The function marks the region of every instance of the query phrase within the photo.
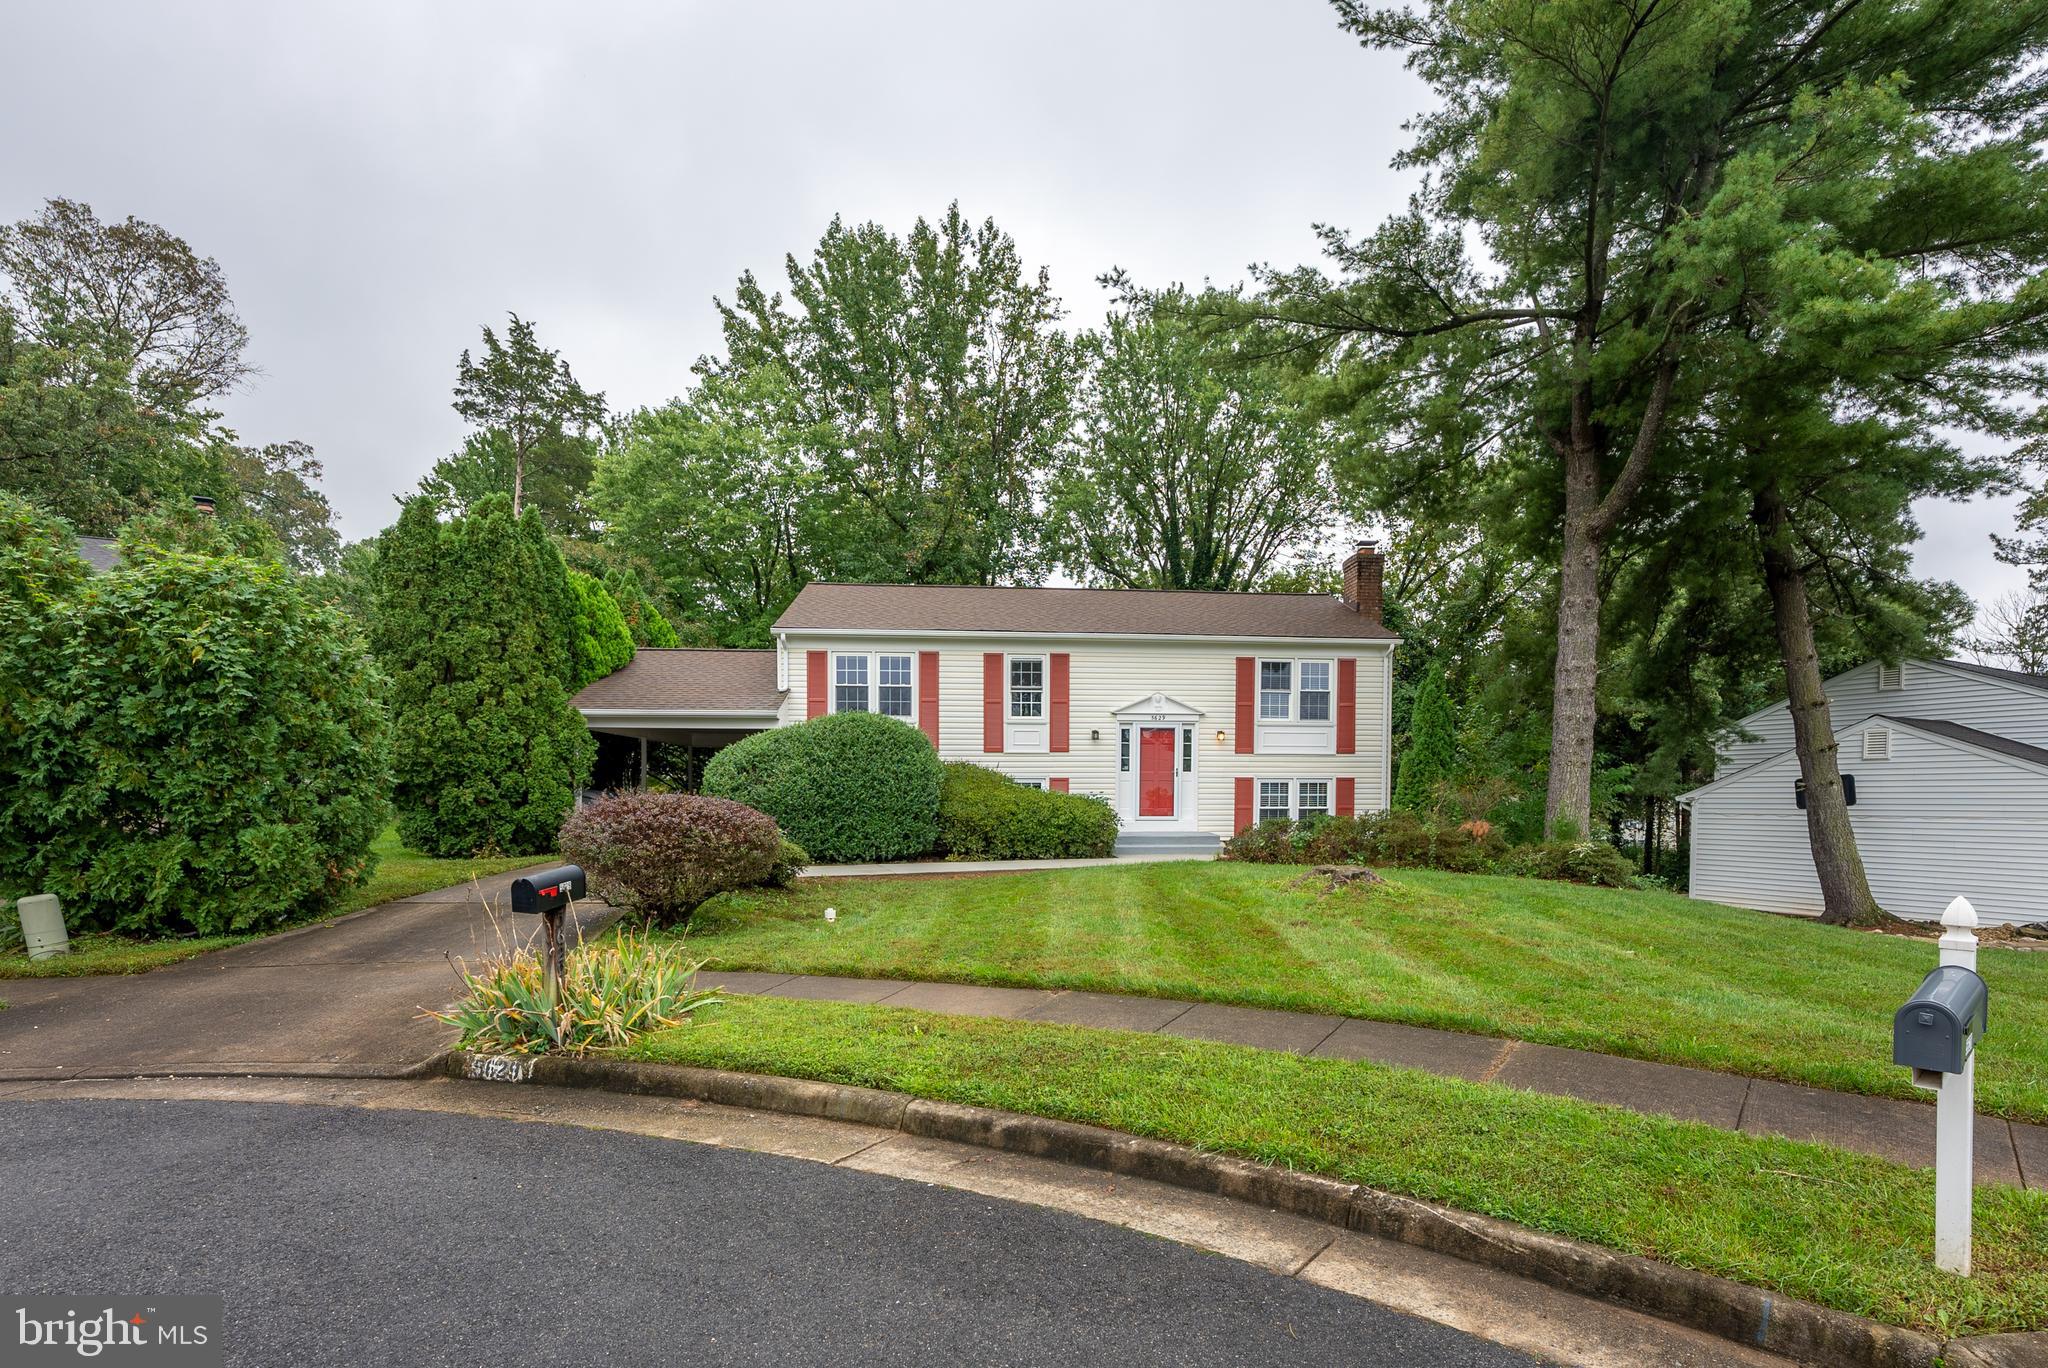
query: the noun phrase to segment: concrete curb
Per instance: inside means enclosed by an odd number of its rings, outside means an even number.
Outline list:
[[[1618,1304],[1720,1337],[1801,1361],[1867,1368],[1933,1368],[1943,1360],[1987,1368],[2048,1367],[2048,1333],[1976,1337],[1943,1343],[1933,1337],[1777,1295],[1736,1282],[1375,1189],[1089,1125],[824,1082],[636,1062],[555,1056],[507,1057],[452,1051],[441,1062],[450,1077],[684,1098],[755,1110],[833,1119],[906,1134],[1064,1162],[1247,1202],[1444,1254],[1568,1291]]]

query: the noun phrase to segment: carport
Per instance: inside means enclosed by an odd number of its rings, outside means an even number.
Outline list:
[[[670,770],[682,775],[681,787],[693,788],[704,758],[737,739],[778,725],[784,692],[776,687],[776,653],[769,649],[640,648],[627,666],[587,686],[571,700],[600,744],[591,786],[599,790],[646,787],[650,772],[660,773],[656,747],[671,759]]]

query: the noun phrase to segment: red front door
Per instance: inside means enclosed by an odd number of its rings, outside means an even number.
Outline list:
[[[1171,817],[1175,815],[1175,753],[1176,737],[1174,728],[1140,728],[1139,815],[1143,817]]]

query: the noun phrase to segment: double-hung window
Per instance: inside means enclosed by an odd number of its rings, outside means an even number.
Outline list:
[[[1314,814],[1329,815],[1331,810],[1329,781],[1324,779],[1312,780],[1304,779],[1297,782],[1296,817],[1301,818]]]
[[[909,654],[880,654],[848,653],[833,656],[833,712],[874,712],[908,721],[915,717],[914,676],[915,657]]]
[[[1009,660],[1009,698],[1008,717],[1014,720],[1037,720],[1045,715],[1045,660],[1041,657],[1016,657]]]
[[[1290,706],[1292,690],[1292,661],[1260,661],[1259,717],[1264,720],[1289,720]]]
[[[1305,661],[1299,662],[1298,720],[1305,722],[1328,721],[1331,717],[1331,663],[1327,661]]]
[[[877,657],[878,698],[876,710],[884,715],[908,720],[913,717],[913,657],[909,655],[894,655],[884,654]]]
[[[1287,820],[1291,818],[1291,782],[1287,780],[1260,780],[1258,786],[1258,800],[1257,819],[1261,822],[1272,820]]]
[[[863,712],[872,710],[869,695],[869,657],[865,655],[837,655],[834,661],[834,712]]]

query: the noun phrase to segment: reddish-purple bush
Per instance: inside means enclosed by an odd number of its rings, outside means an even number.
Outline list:
[[[593,892],[624,912],[663,924],[685,924],[700,904],[719,893],[766,883],[775,875],[784,841],[774,820],[753,808],[725,799],[677,794],[627,793],[607,796],[573,811],[560,829],[560,848],[565,857],[585,868]]]

